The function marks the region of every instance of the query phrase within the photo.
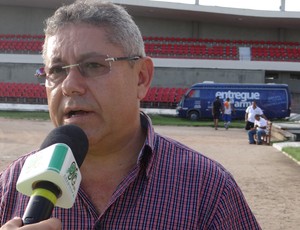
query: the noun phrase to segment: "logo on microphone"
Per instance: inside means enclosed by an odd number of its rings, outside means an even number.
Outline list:
[[[68,169],[67,172],[67,177],[69,181],[70,181],[73,188],[73,190],[75,190],[75,186],[77,178],[77,175],[78,169],[76,164],[74,160]]]

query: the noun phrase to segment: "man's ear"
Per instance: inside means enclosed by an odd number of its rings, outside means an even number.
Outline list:
[[[146,95],[148,90],[150,87],[153,77],[154,71],[154,67],[152,59],[149,57],[143,57],[140,61],[140,67],[138,79],[138,88],[137,95],[138,99],[142,100]]]

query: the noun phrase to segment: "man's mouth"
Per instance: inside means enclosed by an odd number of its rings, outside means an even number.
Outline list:
[[[71,111],[66,114],[66,117],[69,118],[78,116],[82,116],[88,114],[88,112],[86,111],[81,110],[77,110],[75,111]]]

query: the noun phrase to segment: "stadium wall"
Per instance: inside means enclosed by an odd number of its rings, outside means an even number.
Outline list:
[[[0,33],[3,34],[43,34],[44,22],[45,18],[49,17],[54,11],[50,9],[30,7],[19,7],[5,6],[1,5],[0,10]]]
[[[173,87],[188,87],[196,83],[206,81],[210,81],[224,83],[232,83],[236,82],[243,83],[264,83],[264,71],[256,70],[234,70],[226,69],[222,71],[218,69],[213,69],[203,68],[199,69],[191,68],[156,68],[153,81],[153,86],[166,87],[166,86]]]

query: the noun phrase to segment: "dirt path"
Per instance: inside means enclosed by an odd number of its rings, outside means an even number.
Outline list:
[[[288,158],[276,149],[270,146],[264,146],[248,145],[246,137],[246,131],[239,129],[230,129],[227,131],[223,129],[215,130],[211,128],[177,127],[155,126],[156,131],[162,134],[173,138],[193,148],[218,161],[226,167],[234,176],[241,188],[263,229],[277,230],[281,229],[286,230],[294,230],[299,229],[300,223],[300,166]],[[38,147],[49,132],[53,127],[49,121],[42,121],[12,120],[0,118],[0,171],[9,164],[9,163],[20,155]]]

